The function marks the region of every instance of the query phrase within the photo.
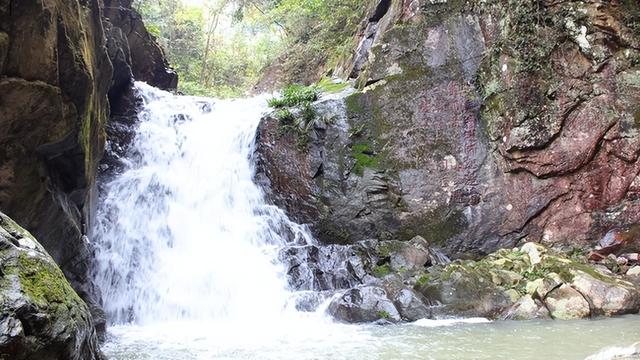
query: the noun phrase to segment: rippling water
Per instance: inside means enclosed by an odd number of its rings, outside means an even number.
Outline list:
[[[457,359],[461,360],[482,359],[536,359],[562,360],[583,359],[605,348],[615,346],[625,347],[640,340],[640,315],[607,319],[566,321],[509,321],[469,324],[460,323],[447,325],[434,323],[418,325],[410,324],[391,326],[333,324],[325,320],[309,319],[290,323],[258,324],[237,327],[232,324],[221,324],[186,323],[147,327],[121,326],[112,328],[105,350],[110,357],[117,360],[160,359],[172,360],[201,359],[421,359]]]

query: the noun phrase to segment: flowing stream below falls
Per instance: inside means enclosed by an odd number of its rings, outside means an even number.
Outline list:
[[[285,246],[313,244],[314,240],[305,227],[294,223],[279,209],[266,203],[261,190],[253,181],[253,144],[256,128],[266,107],[264,98],[222,101],[175,96],[138,83],[137,90],[143,101],[138,129],[127,155],[122,159],[124,170],[104,185],[93,237],[97,247],[94,277],[101,293],[109,325],[104,351],[112,359],[396,359],[582,359],[609,346],[626,346],[640,339],[640,316],[631,316],[608,319],[573,321],[486,322],[481,319],[454,320],[421,320],[415,323],[389,326],[337,324],[325,316],[322,306],[315,312],[296,311],[295,294],[289,292],[283,266],[277,261],[279,249]]]

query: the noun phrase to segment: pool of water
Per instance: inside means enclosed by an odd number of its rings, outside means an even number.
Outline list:
[[[337,324],[313,315],[305,318],[301,317],[275,320],[269,323],[242,325],[231,323],[202,323],[190,322],[155,324],[143,326],[115,326],[110,328],[108,340],[104,347],[105,353],[113,360],[169,359],[174,360],[199,359],[458,359],[556,359],[561,360],[582,359],[609,347],[624,347],[640,340],[640,315],[588,320],[564,321],[504,321],[486,322],[476,319],[465,322],[423,320],[410,324],[385,326]]]

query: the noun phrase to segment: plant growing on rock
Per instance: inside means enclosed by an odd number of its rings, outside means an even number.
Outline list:
[[[280,97],[272,98],[267,101],[270,107],[277,109],[274,115],[279,124],[279,134],[283,135],[287,133],[295,134],[297,146],[305,151],[308,145],[309,134],[316,119],[316,112],[312,104],[319,96],[319,90],[314,86],[307,87],[302,85],[295,84],[285,87],[281,92]]]
[[[267,101],[269,106],[275,108],[295,107],[309,104],[318,99],[319,93],[316,87],[312,86],[307,87],[297,84],[293,84],[284,88],[281,92],[280,97],[272,98]]]

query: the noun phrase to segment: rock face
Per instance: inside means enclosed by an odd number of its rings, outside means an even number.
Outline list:
[[[132,74],[139,75],[140,79],[165,88],[174,87],[177,79],[173,73],[165,69],[166,63],[161,52],[130,7],[130,1],[108,1],[110,14],[119,10],[118,14],[128,11],[129,17],[106,17],[100,0],[46,0],[20,1],[0,0],[0,126],[3,130],[0,134],[0,208],[31,232],[59,265],[73,287],[90,305],[96,316],[100,315],[89,274],[92,249],[88,240],[96,198],[96,178],[108,135],[111,143],[116,143],[116,137],[124,134],[113,130],[122,119],[131,120],[136,104],[131,88],[133,81]],[[143,40],[129,40],[134,34]]]
[[[91,221],[90,215],[95,199],[93,188],[98,165],[105,143],[104,127],[108,120],[109,104],[106,95],[111,84],[113,69],[105,48],[101,12],[98,1],[0,1],[0,31],[6,35],[7,50],[0,82],[0,126],[4,129],[0,137],[0,208],[34,234],[61,267],[76,290],[84,296],[87,292],[89,262],[91,249],[86,237]]]
[[[603,2],[561,1],[413,1],[393,1],[383,16],[372,16],[376,24],[364,33],[350,73],[361,90],[341,100],[324,100],[317,104],[319,115],[306,150],[299,150],[291,134],[279,135],[276,121],[265,117],[258,130],[259,179],[271,190],[270,198],[298,221],[311,224],[315,235],[325,243],[347,244],[370,238],[408,240],[418,235],[446,249],[454,257],[474,257],[529,240],[555,246],[592,246],[612,228],[640,223],[639,173],[640,63],[639,5],[635,1]]]
[[[156,42],[152,35],[146,30],[140,14],[131,7],[132,0],[104,0],[104,16],[114,27],[110,29],[114,35],[107,40],[117,44],[116,48],[122,49],[122,54],[117,55],[124,59],[131,57],[130,61],[124,61],[129,67],[135,79],[161,89],[176,89],[178,81],[177,74],[170,68],[162,49]]]
[[[0,212],[0,358],[20,360],[62,359],[79,360],[102,359],[91,314],[88,307],[73,290],[54,261],[32,235],[21,228],[5,215]]]

